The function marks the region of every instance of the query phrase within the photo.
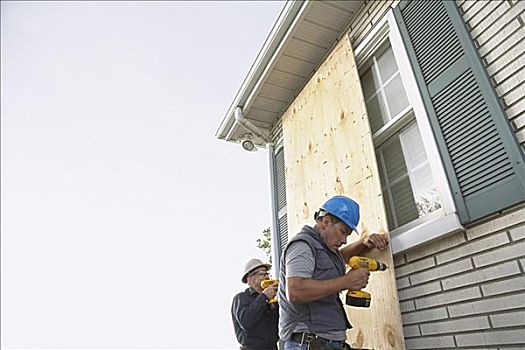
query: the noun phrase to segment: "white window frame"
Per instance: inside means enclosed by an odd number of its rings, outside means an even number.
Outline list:
[[[423,146],[426,152],[442,207],[435,211],[391,231],[390,236],[393,253],[400,253],[448,234],[464,230],[460,222],[445,172],[427,114],[417,84],[407,52],[402,40],[392,9],[381,19],[371,32],[354,50],[356,61],[358,67],[370,58],[385,40],[389,39],[409,103],[412,108],[423,142]]]

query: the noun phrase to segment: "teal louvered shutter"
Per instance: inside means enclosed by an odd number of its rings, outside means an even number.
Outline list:
[[[279,240],[275,246],[280,257],[288,241],[288,231],[286,205],[286,187],[285,170],[284,147],[281,147],[276,153],[274,159],[274,174],[275,178],[274,189],[275,192],[274,199],[275,197],[274,210],[276,210],[275,216],[277,221],[274,226],[277,231]]]
[[[279,217],[278,221],[279,235],[279,255],[283,252],[285,247],[288,242],[288,230],[287,219],[287,215],[285,212],[285,214],[280,217]]]
[[[445,169],[461,222],[464,224],[501,210],[525,200],[525,177],[524,158],[506,117],[479,58],[454,1],[406,1],[402,0],[393,11],[413,69]]]

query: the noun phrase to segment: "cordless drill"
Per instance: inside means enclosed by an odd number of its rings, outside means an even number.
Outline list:
[[[279,282],[278,280],[264,280],[262,281],[261,282],[261,287],[263,290],[272,285]],[[274,297],[267,302],[270,304],[272,304],[278,302],[277,298],[275,297]]]
[[[354,256],[349,259],[348,264],[352,269],[356,269],[363,268],[368,269],[368,271],[383,271],[387,269],[387,265],[381,263],[374,259],[365,257]],[[361,290],[356,291],[348,291],[346,295],[346,304],[351,306],[360,307],[369,307],[371,302],[371,294]]]

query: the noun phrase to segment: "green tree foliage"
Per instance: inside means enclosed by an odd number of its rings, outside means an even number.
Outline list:
[[[257,247],[263,250],[265,253],[270,264],[272,263],[271,250],[271,234],[270,227],[266,227],[262,232],[263,239],[257,239]]]

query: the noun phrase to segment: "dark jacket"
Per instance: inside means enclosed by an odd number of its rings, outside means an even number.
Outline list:
[[[234,296],[231,311],[236,336],[240,344],[252,349],[275,349],[278,338],[278,320],[279,316],[277,304],[267,304],[267,296],[250,288]]]

